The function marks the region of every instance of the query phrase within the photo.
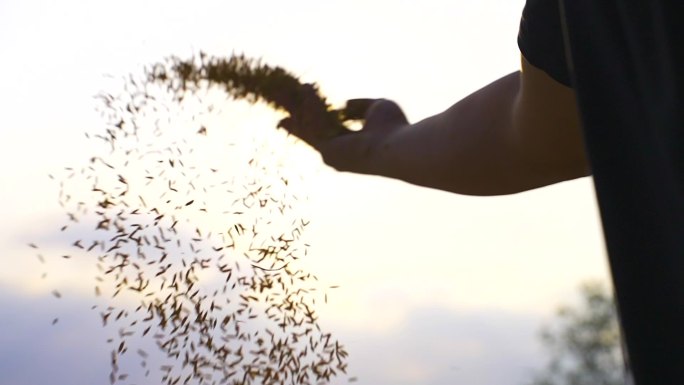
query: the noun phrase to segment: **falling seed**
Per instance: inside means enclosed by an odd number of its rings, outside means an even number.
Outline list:
[[[207,70],[195,72],[197,62],[176,62],[170,67],[152,67],[150,75],[142,84],[131,77],[127,85],[130,98],[121,101],[108,93],[100,96],[112,121],[106,130],[90,137],[109,143],[111,153],[93,157],[88,167],[71,169],[65,180],[81,176],[94,183],[95,200],[82,202],[69,216],[71,221],[86,220],[91,213],[97,217],[93,225],[96,235],[89,239],[75,240],[73,245],[97,260],[98,273],[94,296],[100,296],[102,287],[114,295],[128,293],[142,301],[132,307],[113,301],[100,310],[103,327],[112,328],[125,324],[129,329],[119,331],[118,349],[112,352],[111,383],[127,378],[120,371],[119,355],[125,355],[130,338],[156,342],[162,355],[171,360],[164,382],[170,384],[181,383],[181,376],[172,375],[172,371],[191,369],[183,383],[206,383],[206,378],[219,374],[246,385],[265,383],[281,384],[286,378],[302,385],[326,381],[345,370],[346,351],[321,330],[315,312],[315,276],[290,267],[290,263],[305,255],[308,245],[299,241],[307,220],[292,220],[291,239],[268,234],[273,214],[287,215],[294,197],[284,196],[281,203],[270,186],[257,178],[245,182],[247,197],[239,197],[239,182],[230,181],[205,183],[201,177],[215,178],[226,170],[194,165],[191,156],[196,151],[183,140],[165,148],[155,147],[157,140],[145,144],[145,129],[151,129],[155,137],[163,139],[163,116],[168,106],[156,104],[151,111],[145,105],[157,102],[146,89],[159,82],[169,85],[170,93],[182,92],[175,101],[193,97],[178,85],[190,84],[208,74],[238,73],[238,80],[206,79],[210,84],[230,85],[226,90],[233,96],[254,101],[263,98],[288,111],[288,102],[266,87],[268,82],[250,82],[256,74],[278,78],[278,89],[288,83],[298,92],[298,81],[285,72],[237,56],[223,61],[200,56]],[[195,203],[196,215],[224,213],[227,226],[235,226],[218,237],[203,219],[187,218],[187,207]],[[225,276],[225,283],[208,291],[197,272],[214,269]],[[258,329],[253,335],[244,325],[260,328],[261,322],[272,322],[272,329],[281,328],[283,335],[276,335],[267,328],[261,331],[270,341],[261,340]],[[212,193],[230,194],[235,203],[228,209],[208,199]],[[59,194],[66,211],[77,201],[67,190]],[[248,162],[253,171],[268,172],[258,155]],[[159,114],[154,127],[141,123],[146,113]],[[276,365],[268,370],[254,371],[244,363]],[[190,200],[179,207],[171,195],[187,194]],[[255,222],[235,223],[235,214],[247,218],[254,214]],[[277,366],[269,357],[270,345],[281,358]],[[196,223],[195,236],[188,238],[182,231]],[[121,138],[133,139],[138,142],[131,148]],[[290,363],[311,360],[311,365],[301,366]],[[201,125],[197,134],[206,135],[207,125]],[[304,347],[293,344],[294,340],[309,341]],[[140,194],[128,197],[128,188]],[[249,252],[240,248],[250,242]],[[137,328],[145,322],[142,334]],[[262,348],[252,350],[253,343]]]

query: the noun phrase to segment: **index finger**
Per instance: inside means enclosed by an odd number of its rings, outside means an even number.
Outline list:
[[[365,120],[366,115],[369,109],[378,99],[368,98],[360,98],[356,99],[351,99],[347,101],[345,107],[341,110],[344,121],[351,120]]]

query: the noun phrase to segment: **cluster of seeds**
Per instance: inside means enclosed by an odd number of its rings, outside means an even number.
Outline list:
[[[82,167],[68,169],[60,178],[60,203],[69,217],[61,230],[73,236],[72,255],[97,264],[94,292],[102,325],[113,332],[112,339],[110,383],[133,382],[136,377],[158,377],[163,384],[322,384],[346,372],[346,351],[334,337],[320,328],[315,309],[317,299],[327,301],[326,290],[335,286],[322,287],[316,277],[297,265],[309,248],[302,235],[308,223],[297,211],[296,178],[273,150],[253,142],[229,143],[222,134],[231,129],[217,124],[215,102],[220,94],[232,100],[262,101],[293,114],[301,101],[299,81],[285,71],[237,55],[227,59],[212,59],[202,56],[185,61],[173,58],[148,68],[142,78],[128,77],[120,95],[102,94],[102,114],[107,124],[105,131],[88,136],[103,149]],[[343,120],[338,112],[331,110],[325,112],[336,122]],[[138,362],[136,375],[129,362],[133,359]]]

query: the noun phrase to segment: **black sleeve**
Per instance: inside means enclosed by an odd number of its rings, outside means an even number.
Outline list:
[[[521,19],[518,40],[518,45],[522,54],[531,64],[545,72],[555,80],[567,86],[571,86],[571,79],[566,58],[559,5],[557,0],[527,0]]]

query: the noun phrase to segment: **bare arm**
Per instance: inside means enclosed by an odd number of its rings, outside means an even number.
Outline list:
[[[403,180],[413,184],[469,195],[498,195],[514,193],[584,176],[589,175],[577,113],[573,90],[558,83],[522,59],[522,71],[507,75],[465,98],[443,112],[416,123],[409,124],[398,106],[391,101],[381,100],[371,105],[366,116],[366,123],[362,131],[321,142],[310,141],[321,153],[328,164],[340,170],[384,176]],[[295,134],[306,138],[310,133],[293,130]]]

